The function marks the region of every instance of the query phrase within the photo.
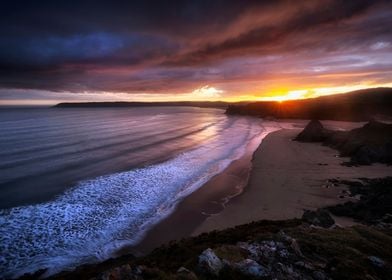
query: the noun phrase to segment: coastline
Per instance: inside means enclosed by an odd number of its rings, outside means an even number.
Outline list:
[[[243,155],[229,164],[222,172],[214,176],[201,187],[180,201],[173,212],[146,232],[142,240],[135,245],[123,247],[116,255],[118,257],[128,253],[137,256],[146,255],[154,249],[169,242],[189,237],[193,234],[194,231],[210,217],[220,213],[232,199],[240,195],[246,187],[249,177],[251,171],[252,159],[254,153],[262,141],[270,135],[274,131],[270,131],[265,134],[265,132],[256,137],[249,142]]]
[[[341,166],[342,162],[347,161],[347,158],[341,158],[337,156],[338,152],[331,148],[323,146],[319,143],[302,143],[291,140],[302,130],[298,129],[282,129],[268,135],[253,155],[252,169],[248,184],[243,193],[230,201],[223,211],[216,215],[209,217],[193,232],[193,236],[206,232],[223,229],[260,220],[284,220],[296,218],[300,218],[305,210],[314,210],[324,207],[343,203],[351,199],[341,195],[346,188],[341,186],[331,184],[328,180],[333,179],[347,180],[364,177],[369,178],[381,178],[392,174],[392,167],[379,164],[374,164],[370,166],[353,167]],[[342,225],[351,225],[350,220],[339,219],[336,221]]]
[[[200,248],[214,247],[227,242],[245,241],[244,236],[253,235],[261,230],[267,236],[278,233],[282,229],[300,226],[293,231],[302,231],[297,237],[306,240],[307,231],[300,219],[305,209],[313,210],[346,202],[352,200],[346,194],[347,187],[335,183],[329,179],[348,180],[365,177],[370,178],[385,177],[392,173],[392,166],[377,164],[359,167],[351,167],[340,165],[348,159],[336,157],[337,151],[317,143],[302,143],[291,140],[301,131],[302,121],[285,126],[289,122],[282,122],[282,129],[268,134],[259,145],[253,142],[253,151],[249,146],[246,155],[232,162],[222,173],[215,176],[202,187],[181,201],[174,212],[151,229],[137,246],[124,248],[113,258],[104,262],[79,267],[73,272],[63,272],[53,278],[60,279],[71,279],[76,275],[97,275],[103,271],[109,275],[118,275],[120,267],[126,271],[138,264],[157,266],[166,271],[166,265],[170,263],[173,274],[178,268],[178,260],[164,257],[179,249],[181,255],[189,242],[192,246],[185,258],[201,253]],[[342,234],[338,225],[345,227],[344,233],[355,233],[357,227],[364,227],[349,218],[332,216],[338,226],[332,234]],[[328,122],[328,126],[341,129],[362,125],[359,123],[342,123]],[[152,259],[161,257],[162,266]],[[310,231],[318,230],[309,226]],[[320,236],[325,233],[320,229]]]
[[[392,167],[388,167],[378,164],[372,166],[356,167],[347,167],[340,164],[348,159],[337,157],[337,151],[317,143],[300,143],[291,140],[302,130],[308,120],[280,120],[281,129],[269,132],[266,136],[255,139],[248,144],[245,154],[240,158],[234,161],[223,171],[212,178],[200,188],[179,202],[174,211],[147,231],[141,241],[134,245],[121,248],[115,256],[130,254],[137,256],[144,256],[156,248],[169,242],[215,230],[220,230],[260,220],[284,220],[302,217],[304,209],[313,210],[346,202],[351,199],[339,197],[346,188],[337,186],[332,188],[327,187],[327,179],[351,179],[361,177],[375,178],[384,177],[392,173]],[[330,128],[348,130],[362,125],[363,123],[332,121],[325,121],[325,125]],[[335,217],[337,223],[343,226],[349,226],[354,223],[350,219]],[[280,170],[288,170],[287,174],[281,174]]]

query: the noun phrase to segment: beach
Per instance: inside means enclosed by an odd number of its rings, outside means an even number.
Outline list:
[[[301,217],[305,209],[313,210],[323,207],[343,203],[350,198],[341,197],[344,187],[333,185],[326,180],[331,179],[357,179],[362,177],[371,178],[380,178],[392,175],[392,167],[380,164],[374,164],[370,166],[350,167],[342,166],[341,163],[348,160],[347,158],[340,158],[337,151],[317,143],[302,143],[291,140],[302,130],[298,129],[284,129],[268,135],[261,144],[254,154],[252,162],[252,168],[249,181],[243,193],[230,201],[220,213],[207,218],[192,234],[196,235],[213,230],[218,230],[260,220],[282,220]]]
[[[135,246],[126,247],[120,250],[118,256],[126,253],[130,253],[134,255],[144,255],[159,246],[171,241],[191,236],[194,231],[209,217],[217,214],[224,210],[227,204],[230,203],[231,199],[241,194],[245,187],[248,181],[251,169],[251,161],[255,151],[262,140],[263,135],[259,135],[248,143],[244,153],[241,157],[235,160],[226,168],[220,173],[213,177],[201,187],[179,202],[174,212],[157,224],[150,230],[146,234],[142,241]]]
[[[260,220],[285,220],[295,218],[300,218],[305,210],[313,210],[324,207],[343,203],[352,199],[345,195],[346,186],[337,185],[327,181],[331,179],[350,180],[362,177],[371,178],[381,178],[392,174],[392,167],[380,164],[374,164],[370,166],[350,167],[342,165],[348,158],[338,158],[338,151],[317,143],[300,143],[292,140],[302,129],[308,121],[280,121],[282,129],[269,134],[259,143],[250,143],[244,156],[230,164],[225,170],[208,181],[205,185],[182,200],[173,213],[149,230],[141,242],[136,246],[128,247],[119,251],[119,255],[126,253],[137,255],[143,255],[167,242],[216,230],[220,230]],[[330,129],[347,130],[362,126],[364,123],[327,121],[323,123]],[[355,224],[350,218],[334,217],[336,223],[342,226],[350,226]]]
[[[328,229],[312,224],[308,224],[301,218],[305,210],[311,210],[341,204],[347,201],[358,199],[347,194],[348,186],[338,184],[344,180],[356,180],[360,178],[383,178],[392,175],[392,166],[374,164],[370,166],[350,167],[341,164],[350,160],[338,156],[338,151],[317,143],[301,143],[293,140],[308,121],[277,121],[281,128],[262,138],[250,142],[244,155],[230,164],[225,170],[211,178],[208,182],[179,202],[174,212],[147,232],[142,241],[135,246],[125,247],[118,251],[118,258],[99,264],[82,267],[74,272],[61,274],[58,279],[73,279],[74,275],[88,278],[95,275],[113,276],[135,274],[134,267],[143,263],[142,270],[160,277],[166,273],[173,275],[200,273],[200,264],[194,263],[207,251],[218,254],[219,259],[234,255],[245,245],[255,240],[264,244],[281,244],[282,237],[287,242],[293,242],[290,236],[294,236],[300,245],[305,244],[322,248],[319,254],[328,254],[328,250],[335,250],[343,260],[351,255],[353,250],[349,245],[358,250],[355,242],[366,243],[367,248],[360,248],[359,258],[367,260],[370,251],[377,252],[374,254],[387,258],[389,245],[388,236],[376,231],[375,228],[368,228],[359,220],[331,215],[336,224]],[[296,257],[291,256],[280,260],[291,267],[300,257],[306,262],[314,264],[319,261],[313,254],[303,257],[301,250],[297,250]],[[363,123],[336,122],[324,122],[325,126],[337,130],[345,130],[363,126]],[[349,273],[360,275],[368,268],[350,268]],[[314,273],[313,268],[306,272],[296,268],[297,273]],[[381,242],[387,247],[380,248],[376,246]],[[336,274],[347,273],[337,269]],[[186,270],[177,268],[186,265]],[[261,250],[270,250],[268,246]],[[381,227],[381,232],[386,229]]]
[[[301,143],[293,140],[308,122],[307,120],[291,120],[269,121],[259,120],[263,128],[258,134],[244,142],[244,151],[242,155],[211,177],[199,188],[173,202],[176,206],[171,213],[146,230],[137,243],[129,244],[118,244],[117,250],[110,252],[110,257],[114,258],[130,254],[136,257],[142,257],[147,255],[157,248],[172,241],[177,242],[185,238],[216,230],[222,230],[263,220],[268,221],[285,221],[295,218],[301,218],[305,210],[314,210],[325,207],[340,204],[354,199],[347,194],[347,186],[335,184],[337,180],[355,180],[359,178],[382,178],[392,175],[392,166],[374,164],[370,166],[350,167],[341,164],[350,160],[338,156],[338,151],[318,143]],[[327,121],[322,123],[331,130],[347,130],[363,126],[363,123]],[[356,224],[352,219],[332,216],[339,226],[350,226]],[[186,169],[193,170],[201,167],[194,163]],[[183,161],[178,166],[183,166],[189,162]],[[230,138],[222,136],[225,143]],[[221,141],[215,147],[221,147]],[[129,181],[129,175],[123,181]],[[158,174],[160,179],[164,175]],[[236,137],[241,137],[239,132]],[[114,229],[114,224],[109,227]]]

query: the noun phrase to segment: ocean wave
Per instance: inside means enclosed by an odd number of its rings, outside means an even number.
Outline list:
[[[46,276],[64,270],[71,269],[81,264],[99,262],[111,257],[121,247],[137,243],[152,226],[171,213],[181,199],[196,190],[215,175],[222,171],[234,160],[238,158],[244,153],[247,144],[253,137],[259,137],[263,127],[253,120],[242,118],[234,126],[221,132],[217,136],[198,147],[163,163],[101,177],[91,180],[81,182],[52,201],[35,205],[17,207],[0,211],[0,276],[7,278],[18,277],[26,273],[31,273],[41,269],[47,269]],[[269,131],[264,130],[264,135]]]

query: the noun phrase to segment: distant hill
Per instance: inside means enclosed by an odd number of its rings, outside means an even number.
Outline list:
[[[92,108],[115,107],[152,107],[173,106],[185,106],[190,107],[213,108],[219,108],[226,109],[229,103],[220,101],[216,101],[211,102],[207,101],[181,101],[177,102],[92,102],[70,103],[60,103],[54,106],[56,108]]]
[[[294,119],[308,119],[331,120],[364,121],[379,116],[385,116],[392,117],[392,88],[375,88],[356,91],[343,94],[339,94],[301,100],[296,100],[280,102],[256,102],[245,104],[237,104],[229,105],[226,111],[227,114],[248,115],[263,117],[268,117]]]

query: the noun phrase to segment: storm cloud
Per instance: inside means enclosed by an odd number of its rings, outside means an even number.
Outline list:
[[[228,96],[243,94],[262,94],[282,83],[297,86],[328,86],[344,85],[364,82],[376,84],[388,84],[392,69],[392,31],[392,1],[343,0],[267,1],[240,0],[236,1],[77,1],[60,1],[2,1],[0,11],[0,100],[7,90],[26,90],[26,99],[30,90],[41,90],[45,92],[104,92],[164,94],[186,93],[207,85],[218,87]]]

